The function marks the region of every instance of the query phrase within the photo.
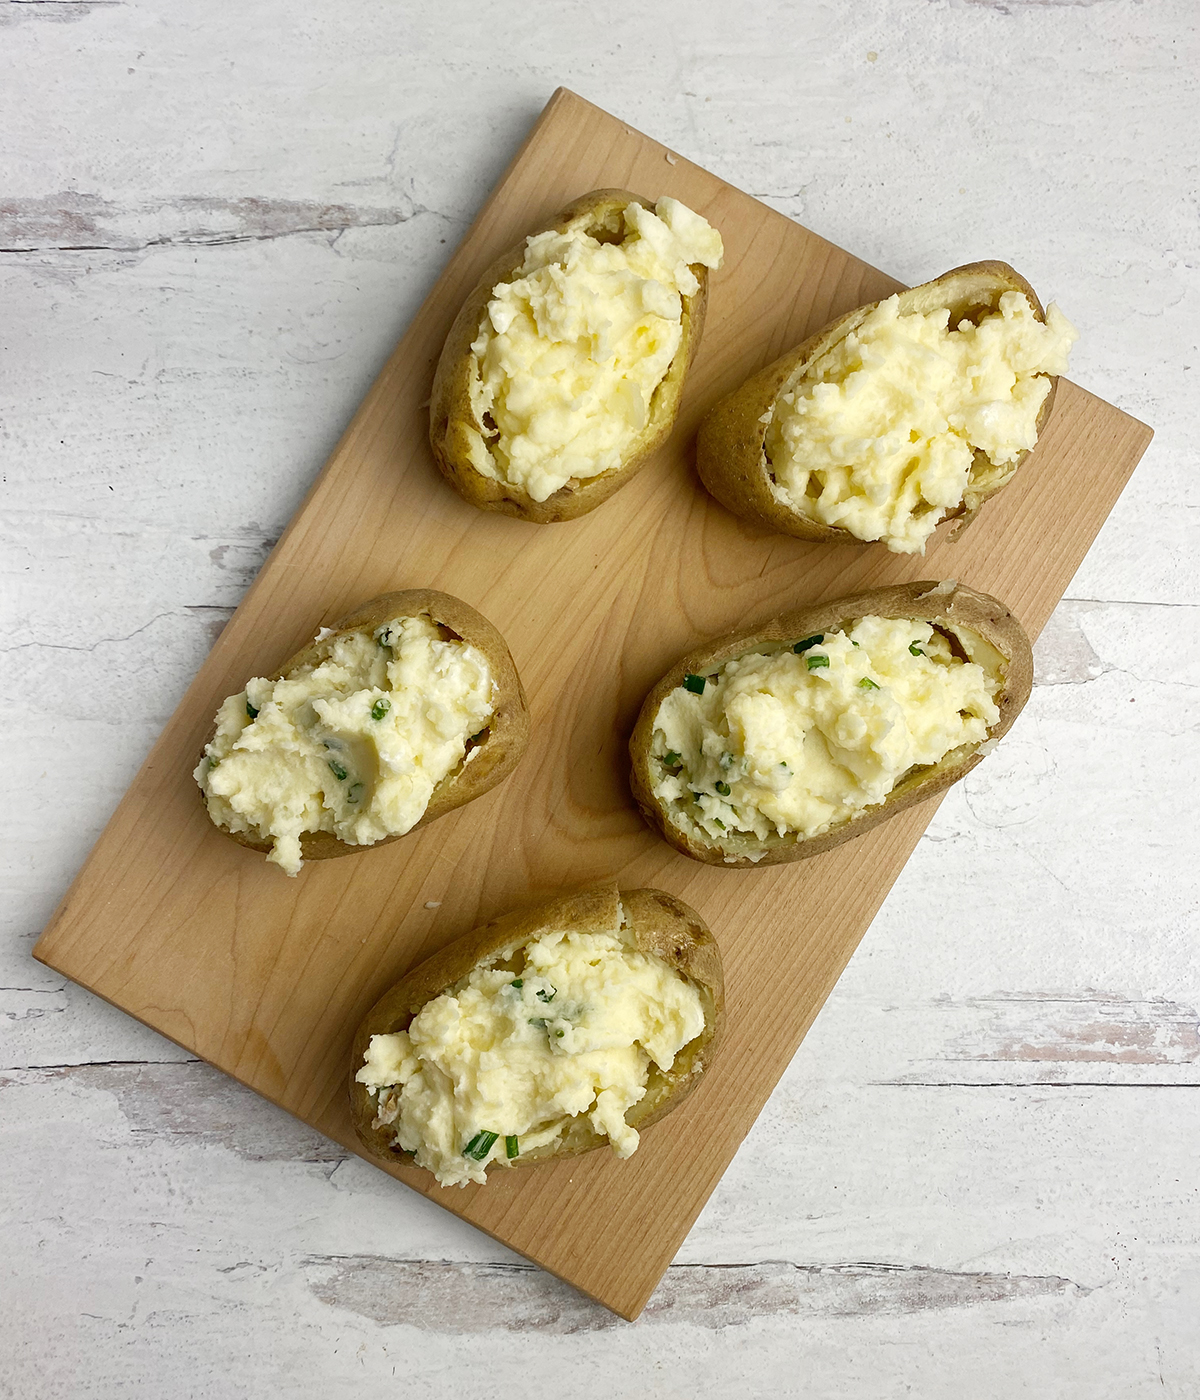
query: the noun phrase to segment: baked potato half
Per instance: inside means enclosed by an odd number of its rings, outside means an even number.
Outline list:
[[[644,313],[637,347],[631,340],[547,370],[549,361],[573,354],[575,347],[607,340],[607,324],[621,322],[625,314],[609,316],[604,303],[622,274],[603,268],[576,304],[602,308],[567,325],[563,305],[569,302],[558,267],[552,286],[533,288],[531,306],[505,312],[520,328],[536,321],[539,338],[552,325],[551,339],[540,339],[536,371],[521,381],[519,410],[514,395],[500,401],[494,386],[514,382],[503,377],[518,356],[509,348],[503,374],[481,347],[489,336],[495,345],[497,333],[489,308],[495,296],[532,275],[525,262],[528,248],[546,235],[587,235],[601,245],[623,245],[637,235],[627,225],[626,210],[635,205],[654,212],[654,203],[624,190],[603,188],[576,199],[555,220],[497,258],[467,298],[449,332],[435,372],[430,405],[430,441],[437,466],[456,491],[472,505],[538,523],[568,521],[589,512],[629,481],[668,437],[677,414],[686,376],[701,334],[706,307],[709,265],[689,261],[691,290],[680,288],[679,344],[665,367],[639,347],[662,338],[665,324]],[[619,459],[616,464],[591,474],[546,476],[523,452],[533,438],[518,429],[538,419],[536,437],[545,437],[547,423],[574,423],[576,410],[583,429],[563,428],[562,440],[548,441],[543,450],[595,467],[599,460]],[[719,266],[720,235],[678,201],[663,199],[657,207],[671,206],[683,240],[673,246],[699,250],[707,237],[719,251],[707,261]],[[595,428],[597,421],[614,423],[615,406],[628,405],[631,393],[635,401],[630,420],[612,441]],[[630,357],[646,359],[658,381],[634,388]],[[581,442],[606,442],[603,454],[590,457]],[[591,373],[610,354],[618,354],[620,366]],[[547,299],[560,298],[548,311]],[[562,483],[545,496],[554,480]]]
[[[221,707],[195,774],[211,819],[228,837],[251,850],[269,852],[292,875],[302,860],[329,859],[387,844],[489,791],[513,771],[528,744],[529,718],[524,691],[505,640],[493,624],[463,600],[431,588],[391,592],[367,601],[327,628],[262,681],[253,679]],[[298,736],[318,753],[291,762],[291,768],[243,772],[233,794],[217,791],[232,784],[218,776],[238,741],[256,763],[272,755],[271,742],[295,753]],[[311,696],[294,694],[273,704],[275,682],[309,680],[321,666],[334,668],[330,682]],[[405,743],[404,689],[428,700],[417,743]],[[283,810],[290,829],[291,857],[278,859],[280,835],[260,818]],[[453,659],[459,655],[475,690],[455,693]],[[427,784],[432,773],[445,768],[426,795],[410,773],[427,763]],[[260,706],[268,725],[261,737],[246,732],[259,720]],[[392,685],[393,664],[403,671],[401,686]],[[409,783],[397,805],[394,783]],[[375,831],[390,821],[404,829]],[[270,800],[257,801],[255,784]],[[323,711],[314,724],[313,708]]]
[[[820,854],[948,788],[967,774],[1008,730],[1030,694],[1033,673],[1031,644],[1016,618],[997,599],[949,581],[900,584],[802,608],[700,647],[684,657],[649,691],[630,739],[632,793],[646,820],[678,851],[709,864],[739,867],[785,863]]]
[[[950,383],[964,386],[966,425],[955,419],[958,442],[942,421],[932,446],[925,430],[945,402],[938,352],[923,344],[915,352],[911,365],[930,379],[888,384],[882,398],[850,425],[807,417],[780,428],[788,404],[857,364],[856,399],[862,405],[867,381],[851,340],[890,299],[864,305],[834,320],[755,375],[717,404],[703,420],[696,445],[699,476],[710,493],[733,513],[779,532],[819,543],[867,543],[878,538],[898,552],[923,552],[925,538],[943,520],[958,520],[955,539],[988,499],[1009,483],[1028,454],[1029,424],[1035,397],[1044,393],[1031,430],[1035,442],[1051,412],[1059,374],[1027,369],[1028,385],[1013,385],[1003,358],[990,379],[977,373],[983,349],[994,355],[998,336],[988,346],[972,343],[961,371]],[[1022,304],[1001,301],[1011,293],[1024,300],[1035,322],[1047,326],[1047,316],[1031,285],[1006,263],[991,261],[968,264],[896,295],[900,317],[948,312],[951,333],[967,322],[976,329],[984,318],[1002,318]],[[1063,368],[1076,332],[1053,306],[1051,330],[1025,329],[1045,348],[1047,364]],[[882,470],[894,475],[895,507],[905,524],[879,527],[880,513],[865,501],[878,498]],[[833,473],[817,468],[795,477],[771,455],[789,456],[788,433],[802,440],[806,463],[829,459]],[[875,452],[890,432],[896,437],[894,464],[883,468],[864,446]],[[986,437],[993,457],[976,444],[972,423],[988,433],[1009,433],[1008,439]],[[879,358],[895,353],[895,340],[870,368],[877,376]],[[1027,403],[1020,425],[1011,409]],[[922,422],[920,414],[932,404],[933,418]],[[817,433],[829,434],[814,448],[809,446]],[[829,517],[842,515],[850,524],[831,523]],[[1031,358],[1023,348],[1016,360]],[[909,434],[896,431],[918,424]]]
[[[690,1094],[710,1064],[722,1033],[724,1000],[721,958],[714,937],[698,913],[673,895],[654,889],[620,890],[611,882],[501,915],[461,936],[411,970],[376,1002],[358,1028],[352,1046],[348,1089],[356,1134],[371,1155],[388,1162],[422,1160],[445,1185],[481,1181],[487,1166],[527,1166],[588,1152],[633,1133],[619,1155],[636,1148],[637,1134],[666,1115]],[[618,990],[650,1002],[653,1022],[669,1025],[674,1011],[662,998],[662,987],[676,1000],[682,997],[692,1021],[677,1036],[690,1035],[665,1067],[643,1053],[645,1092],[602,1133],[592,1121],[605,1079],[595,1077],[572,1114],[520,1099],[530,1083],[550,1094],[556,1070],[567,1075],[594,1056],[594,1044],[608,1054],[621,1054],[612,1029],[629,1030],[613,998],[614,977]],[[446,1072],[426,1077],[454,1089],[441,1110],[423,1110],[447,1137],[441,1148],[420,1139],[407,1149],[398,1143],[400,1108],[396,1087],[378,1083],[396,1074],[371,1070],[401,1048],[398,1064],[412,1049],[414,1040],[430,1058],[443,1053]],[[507,1077],[513,1065],[525,1079],[488,1080],[476,1111],[470,1096],[483,1074],[478,1061],[483,1050]],[[470,987],[470,1046],[450,1044],[460,1003],[448,1001]],[[581,965],[601,968],[586,997],[571,980]],[[414,1028],[414,1018],[434,1002],[436,1014],[426,1018],[443,1040],[431,1049],[431,1030]],[[553,953],[569,939],[581,939],[574,974],[565,966],[569,956]],[[631,987],[621,987],[622,965],[599,961],[623,951],[635,956],[624,970]],[[501,1006],[490,1023],[479,1007],[489,997]],[[510,1121],[479,1121],[478,1114],[502,1114],[507,1102]],[[531,1135],[528,1125],[540,1115],[549,1115]],[[590,1063],[578,1071],[586,1078],[596,1073]],[[417,1098],[430,1092],[418,1077]]]

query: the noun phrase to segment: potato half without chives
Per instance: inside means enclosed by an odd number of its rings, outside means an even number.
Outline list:
[[[434,377],[430,407],[430,441],[438,469],[465,500],[478,507],[542,524],[571,520],[594,509],[634,476],[670,434],[704,322],[709,270],[721,265],[721,237],[704,219],[670,196],[652,202],[625,190],[605,188],[580,197],[553,220],[498,258],[482,275],[449,331]]]

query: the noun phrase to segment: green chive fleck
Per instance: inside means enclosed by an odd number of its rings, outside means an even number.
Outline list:
[[[556,995],[556,989],[552,987],[548,993],[543,989],[539,989],[536,993],[537,998],[547,1004],[551,1002]]]
[[[353,805],[360,802],[364,788],[364,784],[360,782],[355,782],[349,789],[347,795],[347,803]]]
[[[868,677],[863,677],[858,683],[860,688],[875,690],[881,689],[878,684]]]
[[[481,1162],[488,1155],[498,1136],[497,1132],[487,1131],[479,1131],[470,1141],[463,1150],[463,1155]]]
[[[509,1160],[516,1158],[519,1154],[519,1137],[516,1135],[507,1135],[505,1139],[506,1155]]]
[[[249,699],[247,699],[245,708],[247,716],[252,720],[258,717],[260,710],[251,703]]]
[[[208,759],[208,768],[210,772],[218,766],[221,760],[210,756]]]
[[[555,1031],[556,1038],[563,1038],[565,1033],[564,1029],[560,1028]]]
[[[386,648],[390,648],[391,643],[390,638],[390,628],[385,628],[378,634],[376,639],[379,646]]]
[[[734,760],[734,756],[732,752],[726,751],[722,753],[719,761],[721,768],[728,769],[733,766]]]
[[[327,764],[338,780],[343,781],[347,778],[348,774],[347,770],[341,764],[334,760],[329,760]]]
[[[541,1029],[545,1030],[547,1027],[547,1018],[531,1018],[528,1023]]]
[[[731,794],[731,789],[729,784],[722,781],[717,781],[715,785],[717,793],[723,796],[727,797]]]
[[[669,768],[678,768],[682,761],[681,756],[677,751],[668,751],[663,755],[661,760],[664,765]]]
[[[861,645],[855,640],[851,638],[851,645],[857,648]]]
[[[817,634],[797,642],[793,647],[793,652],[799,654],[824,641],[824,634]]]
[[[519,978],[514,980],[510,983],[510,986],[518,990],[523,987],[523,979]]]
[[[684,677],[683,684],[684,688],[692,693],[699,694],[703,694],[707,681],[707,677],[697,675],[689,673]]]
[[[829,667],[829,659],[828,655],[822,654],[819,654],[806,657],[807,668],[810,672],[814,670]]]
[[[379,697],[372,706],[370,713],[373,720],[377,721],[381,720],[387,715],[391,708],[391,701],[385,697]]]
[[[908,649],[913,656],[922,656],[925,654],[920,648],[915,641],[910,644]]]
[[[722,830],[725,830],[725,823],[721,819],[717,818],[713,818],[713,822],[716,826]]]

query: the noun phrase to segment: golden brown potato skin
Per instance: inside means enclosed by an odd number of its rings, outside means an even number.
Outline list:
[[[525,694],[506,642],[497,629],[474,608],[454,596],[432,589],[409,589],[385,594],[367,601],[334,624],[325,640],[312,642],[290,657],[268,678],[276,681],[300,666],[320,662],[337,636],[373,629],[397,618],[427,615],[446,632],[476,647],[487,659],[497,690],[495,711],[482,740],[467,750],[478,749],[477,757],[452,772],[435,787],[423,817],[409,831],[415,831],[444,814],[480,796],[502,781],[517,765],[528,743],[530,725]],[[332,858],[372,850],[403,838],[394,834],[370,845],[348,845],[331,832],[307,832],[300,838],[303,861]],[[218,826],[221,831],[243,846],[263,853],[272,850],[273,840]]]
[[[801,382],[810,365],[860,326],[879,301],[858,308],[832,322],[755,375],[717,404],[702,421],[697,444],[697,469],[708,491],[734,514],[779,532],[819,543],[867,544],[848,530],[813,519],[781,501],[772,489],[773,480],[764,445],[769,423],[761,420],[772,411],[778,397]],[[1025,294],[1039,320],[1045,321],[1044,309],[1029,283],[1006,263],[991,261],[960,266],[932,281],[899,293],[900,310],[906,314],[950,307],[952,325],[996,311],[1002,294],[1014,290]],[[950,538],[956,539],[969,524],[984,501],[1005,486],[1029,454],[1024,452],[1015,464],[997,468],[977,450],[965,501],[943,518],[960,522]],[[1051,389],[1038,415],[1037,432],[1041,434],[1050,413],[1057,388],[1057,376],[1051,376]]]
[[[509,956],[547,931],[566,928],[582,932],[605,932],[614,928],[620,901],[636,950],[658,957],[683,974],[699,989],[705,1016],[705,1030],[679,1052],[671,1070],[664,1074],[652,1063],[645,1098],[626,1112],[626,1121],[639,1132],[672,1111],[691,1092],[711,1062],[723,1030],[724,1012],[723,974],[719,950],[712,933],[696,911],[670,894],[657,889],[620,890],[610,882],[502,915],[458,938],[410,971],[375,1004],[360,1025],[353,1042],[348,1083],[352,1116],[358,1137],[371,1154],[390,1162],[412,1162],[412,1156],[392,1143],[392,1128],[372,1128],[377,1102],[355,1077],[372,1036],[404,1030],[424,1005],[467,976],[478,963],[497,954]],[[591,1151],[608,1144],[584,1116],[575,1119],[559,1142],[515,1157],[512,1166],[524,1166]]]
[[[1000,601],[961,585],[924,581],[881,588],[785,613],[768,622],[725,637],[685,655],[648,693],[630,740],[632,793],[645,818],[673,847],[696,860],[732,868],[774,865],[814,856],[867,831],[906,808],[940,793],[966,775],[982,758],[979,748],[953,751],[938,764],[909,774],[898,782],[885,801],[819,835],[804,839],[793,833],[761,843],[750,833],[728,833],[720,846],[689,821],[686,830],[675,823],[653,793],[652,745],[656,715],[664,699],[689,674],[710,674],[727,661],[748,652],[780,650],[806,636],[843,630],[864,616],[920,619],[948,632],[963,626],[993,645],[1007,660],[1003,689],[997,697],[999,716],[984,742],[996,741],[1007,732],[1031,693],[1033,667],[1030,641],[1017,620]],[[749,858],[766,845],[759,860]]]
[[[708,269],[701,264],[690,265],[701,286],[694,296],[682,298],[682,336],[679,350],[652,398],[648,423],[621,466],[592,478],[573,479],[542,502],[536,502],[521,487],[483,475],[471,464],[466,429],[472,428],[486,439],[489,430],[476,419],[469,389],[479,367],[471,351],[494,286],[510,280],[525,259],[525,238],[491,264],[463,305],[452,326],[437,364],[430,403],[430,443],[439,469],[456,491],[474,506],[538,523],[552,523],[574,519],[594,509],[630,480],[669,436],[679,407],[685,379],[701,335],[707,302]],[[625,190],[605,189],[585,194],[570,205],[551,223],[533,233],[582,229],[603,241],[613,241],[621,233],[624,209],[634,201],[653,211],[654,202]]]

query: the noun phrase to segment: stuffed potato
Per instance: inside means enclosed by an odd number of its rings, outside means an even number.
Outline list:
[[[240,844],[262,852],[293,876],[304,860],[337,857],[391,841],[490,790],[513,770],[527,745],[529,726],[525,697],[506,643],[494,626],[471,606],[443,592],[418,589],[381,595],[326,629],[267,678],[257,677],[223,703],[195,775],[213,823]]]
[[[734,513],[775,530],[817,542],[883,541],[892,552],[919,553],[940,521],[959,517],[961,533],[984,502],[1008,483],[1033,447],[1051,411],[1057,381],[1077,334],[1054,305],[1045,313],[1030,285],[1004,262],[965,265],[927,283],[842,316],[754,376],[709,412],[698,438],[698,471],[707,489]]]
[[[970,771],[1009,728],[1029,696],[1032,680],[1031,644],[1017,621],[999,601],[951,582],[901,584],[794,611],[689,653],[664,676],[645,700],[630,742],[633,795],[647,820],[676,849],[706,863],[740,867],[793,861],[823,852],[946,788]]]
[[[412,970],[377,1002],[358,1029],[352,1051],[349,1090],[355,1131],[371,1154],[388,1161],[416,1161],[446,1186],[484,1182],[487,1167],[520,1167],[587,1152],[609,1143],[621,1158],[637,1149],[639,1133],[677,1106],[692,1091],[712,1059],[723,1021],[723,979],[718,947],[700,916],[680,900],[657,889],[620,891],[610,883],[502,916],[466,934]]]
[[[655,205],[624,190],[598,190],[575,201],[551,224],[510,250],[489,267],[454,321],[437,366],[430,405],[430,439],[437,465],[467,502],[541,524],[569,520],[592,510],[628,481],[669,435],[703,325],[709,269],[721,265],[721,237],[699,215],[666,196]]]

